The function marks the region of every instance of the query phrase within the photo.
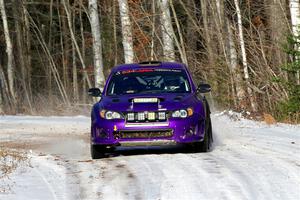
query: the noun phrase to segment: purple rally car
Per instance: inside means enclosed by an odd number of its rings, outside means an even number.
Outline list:
[[[91,116],[91,155],[93,159],[103,157],[105,153],[117,146],[138,146],[180,144],[186,144],[193,147],[194,150],[201,152],[206,152],[210,149],[212,141],[212,131],[209,106],[203,94],[211,90],[210,85],[203,83],[196,87],[186,66],[182,63],[151,61],[133,64],[125,64],[114,67],[111,72],[102,93],[98,88],[90,88],[89,95],[102,98],[93,106]]]

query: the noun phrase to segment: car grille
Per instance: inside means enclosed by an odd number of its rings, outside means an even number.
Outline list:
[[[173,135],[173,131],[171,130],[158,130],[156,131],[122,131],[115,134],[119,134],[119,138],[122,139],[130,139],[147,138],[162,138],[171,137]]]

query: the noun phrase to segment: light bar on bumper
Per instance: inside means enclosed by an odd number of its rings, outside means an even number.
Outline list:
[[[158,119],[161,120],[165,120],[166,118],[166,113],[164,112],[159,112],[158,115]]]
[[[139,112],[137,115],[138,122],[139,121],[144,121],[145,119],[145,113],[143,112]]]
[[[155,120],[155,112],[149,112],[147,116],[147,119],[151,121]]]
[[[128,113],[127,116],[127,120],[130,121],[134,121],[135,119],[135,113]]]
[[[168,113],[160,111],[159,112],[151,111],[144,111],[140,112],[132,112],[124,113],[125,117],[128,122],[141,121],[148,121],[152,122],[157,121],[166,121],[167,119],[167,115]]]

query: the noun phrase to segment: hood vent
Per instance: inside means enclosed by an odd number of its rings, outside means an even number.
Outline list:
[[[174,98],[175,99],[173,100],[178,102],[182,100],[183,96],[179,95],[181,96],[177,96]]]
[[[118,98],[113,98],[112,101],[114,103],[116,103],[120,101]]]

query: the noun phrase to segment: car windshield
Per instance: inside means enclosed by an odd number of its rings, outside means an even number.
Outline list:
[[[190,87],[186,72],[184,70],[170,69],[137,69],[133,70],[117,71],[112,77],[108,86],[107,94],[110,95],[135,94],[160,93],[190,93]]]

